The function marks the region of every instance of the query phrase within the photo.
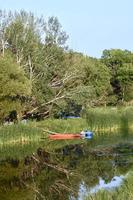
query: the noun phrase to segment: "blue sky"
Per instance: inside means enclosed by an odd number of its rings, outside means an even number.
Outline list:
[[[133,0],[0,0],[0,9],[13,10],[19,10],[23,9],[34,12],[37,15],[44,15],[44,17],[53,16],[57,16],[64,29],[69,35],[69,39],[68,43],[70,48],[76,51],[82,52],[90,56],[96,57],[100,57],[104,49],[117,48],[133,50],[133,17]]]

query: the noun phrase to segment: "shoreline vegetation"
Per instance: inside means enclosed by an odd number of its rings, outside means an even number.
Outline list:
[[[48,138],[49,131],[51,131],[55,132],[56,133],[80,133],[82,130],[87,129],[93,131],[95,136],[99,136],[103,134],[108,135],[112,134],[119,133],[127,135],[131,132],[133,132],[133,107],[129,107],[120,109],[116,108],[92,108],[87,111],[86,112],[83,116],[79,118],[67,119],[47,119],[43,121],[38,122],[36,121],[28,121],[24,124],[20,122],[17,124],[8,125],[2,126],[0,128],[0,146],[4,145],[19,144],[17,143],[24,144],[30,142],[34,142],[41,141],[41,139],[45,139],[44,140]],[[42,130],[48,130],[48,132],[47,133]]]
[[[62,152],[62,149],[76,148],[81,149],[84,147],[88,155],[101,159],[111,157],[119,163],[124,162],[122,163],[132,162],[131,156],[133,144],[133,138],[132,107],[114,108],[105,108],[92,108],[83,113],[82,117],[78,118],[66,119],[48,119],[41,121],[28,121],[24,124],[20,122],[19,124],[5,125],[0,127],[0,147],[3,153],[0,154],[1,159],[3,162],[7,162],[7,164],[1,166],[2,173],[1,176],[7,185],[8,185],[11,180],[12,186],[16,184],[15,180],[11,177],[14,175],[19,182],[27,187],[28,182],[32,177],[37,177],[43,168],[49,168],[53,170],[58,173],[63,173],[67,178],[69,169],[64,168],[64,164],[62,165],[54,160],[51,162],[48,161],[44,162],[44,158],[46,159],[48,154],[49,155],[53,156],[53,160],[56,156],[56,152],[61,153],[58,150]],[[132,180],[133,176],[131,172],[127,178],[120,187],[110,191],[101,190],[94,194],[90,196],[86,196],[84,200],[112,200],[114,199],[119,200],[132,199],[132,191],[133,187]],[[49,141],[48,137],[48,133],[46,133],[46,130],[55,132],[66,133],[77,133],[84,129],[92,129],[94,133],[94,140],[87,142],[86,140],[66,141]],[[125,155],[129,154],[129,160],[125,161],[121,156],[125,154]],[[7,170],[8,177],[3,177],[3,173]],[[23,163],[29,162],[30,160],[30,165],[26,165]],[[60,154],[57,157],[57,161],[59,161]],[[45,153],[45,157],[39,157],[43,155]],[[65,165],[67,166],[68,159]],[[84,165],[84,160],[82,161],[83,165]],[[15,166],[20,165],[17,167]]]

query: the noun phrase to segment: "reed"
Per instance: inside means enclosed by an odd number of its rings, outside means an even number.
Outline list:
[[[129,130],[132,128],[133,120],[133,107],[127,107],[123,108],[90,108],[90,109],[86,111],[86,113],[84,117],[86,118],[88,125],[89,128],[93,131],[99,134],[105,132],[109,133],[112,132],[119,132],[128,134]]]
[[[48,130],[50,130],[56,133],[78,133],[84,129],[87,129],[88,125],[85,119],[79,118],[75,118],[77,119],[48,119],[43,121],[37,122],[34,124],[36,127]]]
[[[34,126],[30,123],[26,125],[24,125],[20,123],[21,124],[16,124],[8,126],[4,126],[0,127],[0,145],[10,144],[19,143],[25,143],[31,141],[35,141],[39,140],[41,135],[42,135],[42,130],[36,127],[32,127]]]
[[[35,152],[38,147],[42,147],[46,149],[51,152],[55,150],[54,149],[63,147],[64,145],[69,144],[73,144],[81,142],[80,140],[73,141],[50,141],[48,138],[48,132],[44,131],[44,129],[50,131],[62,133],[78,133],[82,130],[87,126],[86,121],[87,120],[81,119],[69,119],[65,120],[51,119],[46,119],[48,120],[40,121],[41,122],[30,121],[26,124],[20,124],[22,123],[10,125],[0,127],[0,159],[3,159],[9,157],[15,157],[20,158]]]

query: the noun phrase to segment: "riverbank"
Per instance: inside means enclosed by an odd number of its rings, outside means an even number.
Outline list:
[[[133,125],[131,124],[127,124],[120,126],[116,124],[112,125],[111,127],[106,125],[106,127],[100,126],[102,127],[98,127],[96,126],[91,128],[91,127],[87,120],[83,118],[78,118],[74,119],[49,119],[42,121],[38,122],[34,121],[29,121],[25,124],[20,123],[11,125],[1,126],[0,129],[0,146],[4,145],[25,144],[29,142],[36,142],[42,140],[46,140],[48,139],[49,131],[51,131],[57,133],[79,133],[83,130],[87,129],[93,131],[95,136],[101,136],[102,134],[109,135],[115,134],[123,131],[125,135],[131,133],[133,130]],[[98,119],[97,122],[98,124]]]
[[[94,137],[91,141],[81,140],[80,139],[74,140],[60,140],[62,141],[50,140],[48,139],[48,135],[49,135],[46,130],[49,130],[54,132],[65,133],[78,133],[82,130],[87,129],[89,129],[88,125],[85,119],[81,118],[77,118],[79,119],[50,119],[38,122],[32,121],[34,122],[27,122],[27,124],[21,124],[21,123],[8,126],[1,126],[0,129],[0,159],[4,159],[8,157],[22,158],[35,152],[37,148],[41,147],[45,149],[50,152],[53,152],[55,149],[60,148],[66,145],[71,144],[88,143],[89,145],[93,144],[100,146],[108,146],[116,144],[123,141],[128,142],[132,142],[133,140],[133,136],[132,131],[124,132],[118,131],[118,129],[113,129],[116,131],[112,131],[110,132],[107,128],[107,131],[101,132],[97,131],[99,132],[94,131]]]

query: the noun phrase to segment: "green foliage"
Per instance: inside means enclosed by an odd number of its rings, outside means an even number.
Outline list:
[[[19,76],[19,84],[12,80],[7,85],[8,74],[3,79],[6,83],[4,88],[3,86],[1,90],[5,95],[10,93],[11,98],[16,98],[16,92],[18,96],[27,96],[29,89],[32,97],[26,102],[28,108],[24,109],[31,114],[33,113],[43,117],[48,116],[56,116],[61,111],[65,111],[69,113],[69,106],[73,102],[75,105],[75,109],[74,113],[76,113],[79,106],[83,109],[87,107],[106,105],[116,105],[120,103],[131,101],[133,97],[133,55],[130,51],[117,49],[105,50],[103,51],[103,55],[101,59],[95,59],[76,52],[71,51],[67,48],[67,42],[68,36],[62,27],[57,17],[49,17],[47,21],[42,17],[38,18],[33,13],[23,11],[16,12],[11,12],[7,13],[4,11],[0,11],[0,43],[1,53],[7,61],[10,54],[13,59],[14,65],[18,65],[20,69],[24,70],[25,74],[21,76],[17,74],[17,80]],[[13,99],[3,100],[3,109],[8,100],[8,106]],[[17,107],[20,107],[20,97],[16,103]],[[24,82],[27,81],[27,83],[20,86],[20,82]],[[26,76],[25,80],[20,80],[20,76],[22,79]],[[9,63],[5,63],[7,69]],[[23,94],[25,90],[27,90],[27,94]],[[7,114],[3,111],[3,117]],[[5,74],[4,69],[1,68]]]
[[[111,79],[110,81],[113,88],[114,93],[117,97],[117,100],[128,101],[132,100],[133,96],[132,92],[133,86],[133,55],[130,51],[117,49],[113,49],[109,50],[104,50],[103,53],[102,60],[110,70],[111,74]]]
[[[103,53],[102,58],[105,64],[113,71],[115,72],[113,72],[114,74],[117,69],[119,67],[123,65],[123,63],[132,63],[133,59],[133,56],[131,52],[127,50],[116,49],[113,49],[109,50],[104,50]]]
[[[131,63],[127,64],[123,64],[123,66],[119,68],[118,72],[117,73],[117,79],[119,80],[122,91],[122,96],[123,100],[127,101],[131,101],[129,100],[133,99],[133,64]]]
[[[62,27],[60,23],[59,22],[57,17],[49,17],[48,21],[46,22],[44,27],[46,35],[45,41],[47,45],[55,45],[59,46],[64,47],[65,44],[68,38],[68,36],[65,31],[62,30]]]
[[[1,118],[7,115],[10,111],[14,110],[21,111],[22,109],[22,105],[20,104],[24,101],[21,100],[27,98],[30,94],[30,85],[28,80],[25,76],[23,69],[16,64],[11,56],[7,55],[9,56],[3,57],[1,55],[0,60],[0,109],[0,118]]]

